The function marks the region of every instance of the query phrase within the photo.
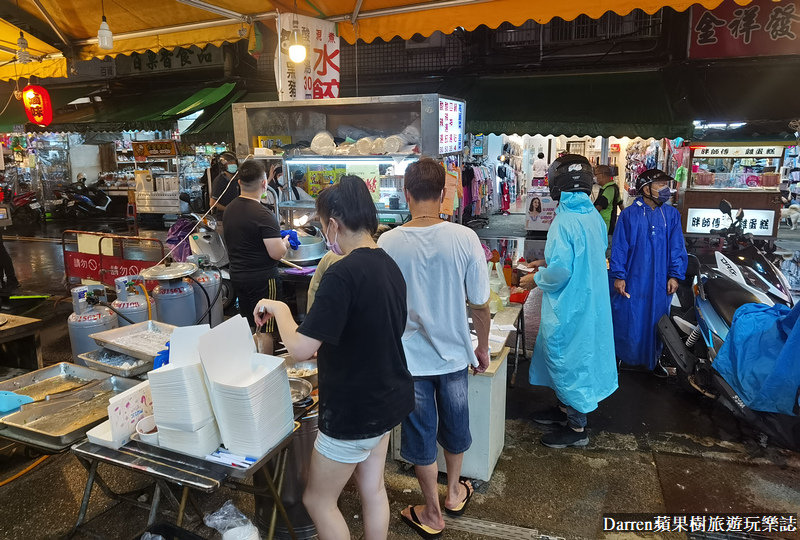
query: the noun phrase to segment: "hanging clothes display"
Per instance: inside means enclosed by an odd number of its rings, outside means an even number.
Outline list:
[[[464,214],[461,222],[467,226],[471,221],[488,221],[488,216],[493,206],[493,189],[495,177],[495,168],[486,165],[472,164],[468,163],[464,165],[462,172],[463,201]]]

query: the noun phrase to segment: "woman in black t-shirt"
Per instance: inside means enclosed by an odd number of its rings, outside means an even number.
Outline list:
[[[345,484],[354,472],[362,504],[366,540],[385,539],[388,533],[389,509],[383,478],[389,431],[403,420],[415,407],[413,380],[408,370],[401,340],[406,324],[406,286],[397,264],[371,239],[378,225],[374,203],[364,181],[354,176],[344,176],[339,183],[324,190],[317,199],[317,209],[329,248],[335,253],[346,256],[327,269],[322,279],[313,305],[300,328],[296,325],[288,307],[282,302],[261,300],[253,314],[260,325],[275,316],[284,343],[292,357],[299,360],[306,359],[318,351],[320,414],[318,435],[312,456],[308,482],[303,501],[323,540],[350,540],[346,522],[337,507],[337,500]]]

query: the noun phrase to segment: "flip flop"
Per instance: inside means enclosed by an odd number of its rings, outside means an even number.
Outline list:
[[[411,520],[401,513],[401,517],[404,522],[421,537],[427,540],[431,540],[439,538],[442,534],[443,530],[437,530],[422,524],[417,516],[413,506],[408,506],[411,516]]]
[[[461,516],[464,514],[474,492],[474,488],[472,487],[471,482],[467,483],[467,480],[460,480],[459,483],[465,486],[467,491],[467,495],[458,507],[452,509],[444,507],[445,511],[448,515],[456,517]]]

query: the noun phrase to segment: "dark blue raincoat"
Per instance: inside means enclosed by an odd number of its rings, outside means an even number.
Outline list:
[[[611,300],[616,354],[617,358],[629,365],[644,366],[652,370],[661,354],[662,344],[657,337],[657,322],[664,315],[669,313],[671,298],[667,293],[668,278],[684,279],[688,261],[681,225],[681,215],[673,206],[663,205],[653,210],[639,196],[634,203],[620,213],[613,237],[609,272],[611,285]],[[614,287],[615,279],[626,280],[626,290],[630,298],[617,293]]]
[[[757,411],[770,412],[796,416],[800,415],[800,302],[791,309],[783,305],[745,304],[736,310],[730,332],[712,365],[737,393],[748,407]]]

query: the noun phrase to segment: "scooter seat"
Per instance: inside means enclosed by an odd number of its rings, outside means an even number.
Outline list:
[[[744,304],[753,303],[761,303],[761,301],[752,293],[743,288],[740,284],[726,277],[719,276],[710,278],[705,282],[704,287],[708,298],[713,308],[722,318],[730,328],[736,310]]]

